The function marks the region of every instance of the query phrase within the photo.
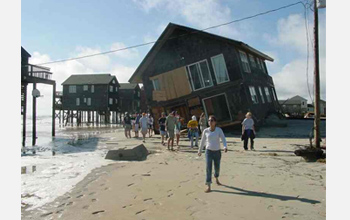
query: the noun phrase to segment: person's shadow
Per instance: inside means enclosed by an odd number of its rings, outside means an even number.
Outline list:
[[[247,190],[242,189],[237,187],[230,186],[222,184],[221,186],[238,191],[240,191],[241,192],[237,192],[218,190],[212,190],[212,192],[216,192],[232,194],[248,196],[263,197],[265,198],[278,199],[282,201],[295,200],[307,203],[314,204],[320,203],[320,201],[303,198],[296,197],[290,196],[281,195],[266,193],[258,192]]]

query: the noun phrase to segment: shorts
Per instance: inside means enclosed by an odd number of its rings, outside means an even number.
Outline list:
[[[126,124],[125,126],[125,130],[128,131],[130,131],[132,129],[132,125],[130,124]]]
[[[135,130],[134,128],[135,132],[138,132],[139,128],[139,125],[137,124],[135,124]]]
[[[169,138],[174,138],[175,134],[174,130],[168,130]]]
[[[175,130],[175,134],[178,135],[180,134],[180,130],[176,129]]]
[[[166,135],[166,131],[164,131],[160,130],[160,134],[161,136],[165,136]]]
[[[148,129],[153,129],[153,125],[149,124],[148,127]]]
[[[146,133],[147,135],[147,130],[148,132],[147,128],[142,128],[141,131],[141,133],[145,135]]]

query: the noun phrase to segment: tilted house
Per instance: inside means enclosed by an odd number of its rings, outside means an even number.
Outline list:
[[[143,83],[145,90],[147,101],[156,119],[162,111],[169,112],[176,109],[187,122],[193,114],[198,117],[203,111],[207,116],[214,114],[217,118],[220,126],[226,126],[240,123],[247,111],[252,111],[258,121],[263,118],[270,112],[275,112],[278,105],[277,98],[272,77],[268,75],[265,60],[273,61],[272,58],[242,42],[219,36],[187,27],[169,23],[169,24],[128,81],[132,83]]]
[[[140,111],[140,101],[141,91],[139,85],[136,83],[120,83],[120,104],[121,112],[123,113],[127,112],[131,113],[135,113]]]
[[[119,104],[120,100],[119,95],[119,89],[120,85],[116,77],[110,74],[80,74],[78,75],[72,75],[62,83],[63,87],[62,107],[64,110],[87,111],[97,112],[100,114],[105,114],[111,112],[119,112]]]

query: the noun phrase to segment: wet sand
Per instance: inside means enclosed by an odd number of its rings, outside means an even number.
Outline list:
[[[236,137],[227,137],[229,151],[222,154],[220,180],[223,185],[219,186],[213,183],[211,193],[204,193],[205,187],[205,159],[204,154],[198,158],[197,149],[188,148],[190,142],[185,139],[180,140],[181,147],[179,152],[171,152],[159,143],[161,138],[157,136],[146,140],[145,146],[152,152],[144,162],[134,162],[116,163],[96,169],[89,174],[70,191],[53,202],[35,210],[22,212],[22,219],[159,219],[296,219],[326,219],[326,164],[320,163],[307,163],[302,158],[295,156],[293,152],[299,145],[308,144],[308,139],[256,138],[255,151],[244,151],[240,139]],[[125,139],[121,128],[117,133],[102,134],[103,138],[114,137],[113,144],[107,144],[110,149],[142,143],[141,139]]]

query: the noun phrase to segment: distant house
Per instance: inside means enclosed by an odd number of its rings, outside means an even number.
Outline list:
[[[303,116],[306,112],[307,114],[308,108],[307,103],[307,99],[304,98],[298,95],[286,100],[279,100],[279,103],[281,107],[283,112],[292,116]]]
[[[264,61],[274,61],[271,57],[253,48],[245,43],[187,27],[169,23],[169,24],[128,81],[132,83],[142,83],[145,90],[147,104],[157,120],[161,112],[170,112],[176,109],[187,122],[195,114],[198,118],[203,111],[208,116],[213,114],[217,117],[219,126],[227,126],[240,123],[247,111],[252,111],[258,121],[262,119],[271,112],[275,112],[278,105],[276,92],[272,78],[269,74]]]
[[[135,113],[140,111],[140,101],[141,91],[139,85],[136,83],[120,83],[120,104],[121,112],[123,113],[127,112],[131,113]]]
[[[63,110],[90,111],[95,111],[100,113],[98,114],[104,114],[110,112],[119,112],[119,104],[120,100],[119,95],[119,89],[120,85],[116,77],[110,74],[80,74],[78,75],[72,75],[62,83],[63,87],[62,106]]]
[[[320,114],[322,115],[326,115],[326,101],[325,101],[321,99],[320,102]],[[311,104],[306,105],[308,106],[308,112],[314,112],[314,106],[315,105]]]

